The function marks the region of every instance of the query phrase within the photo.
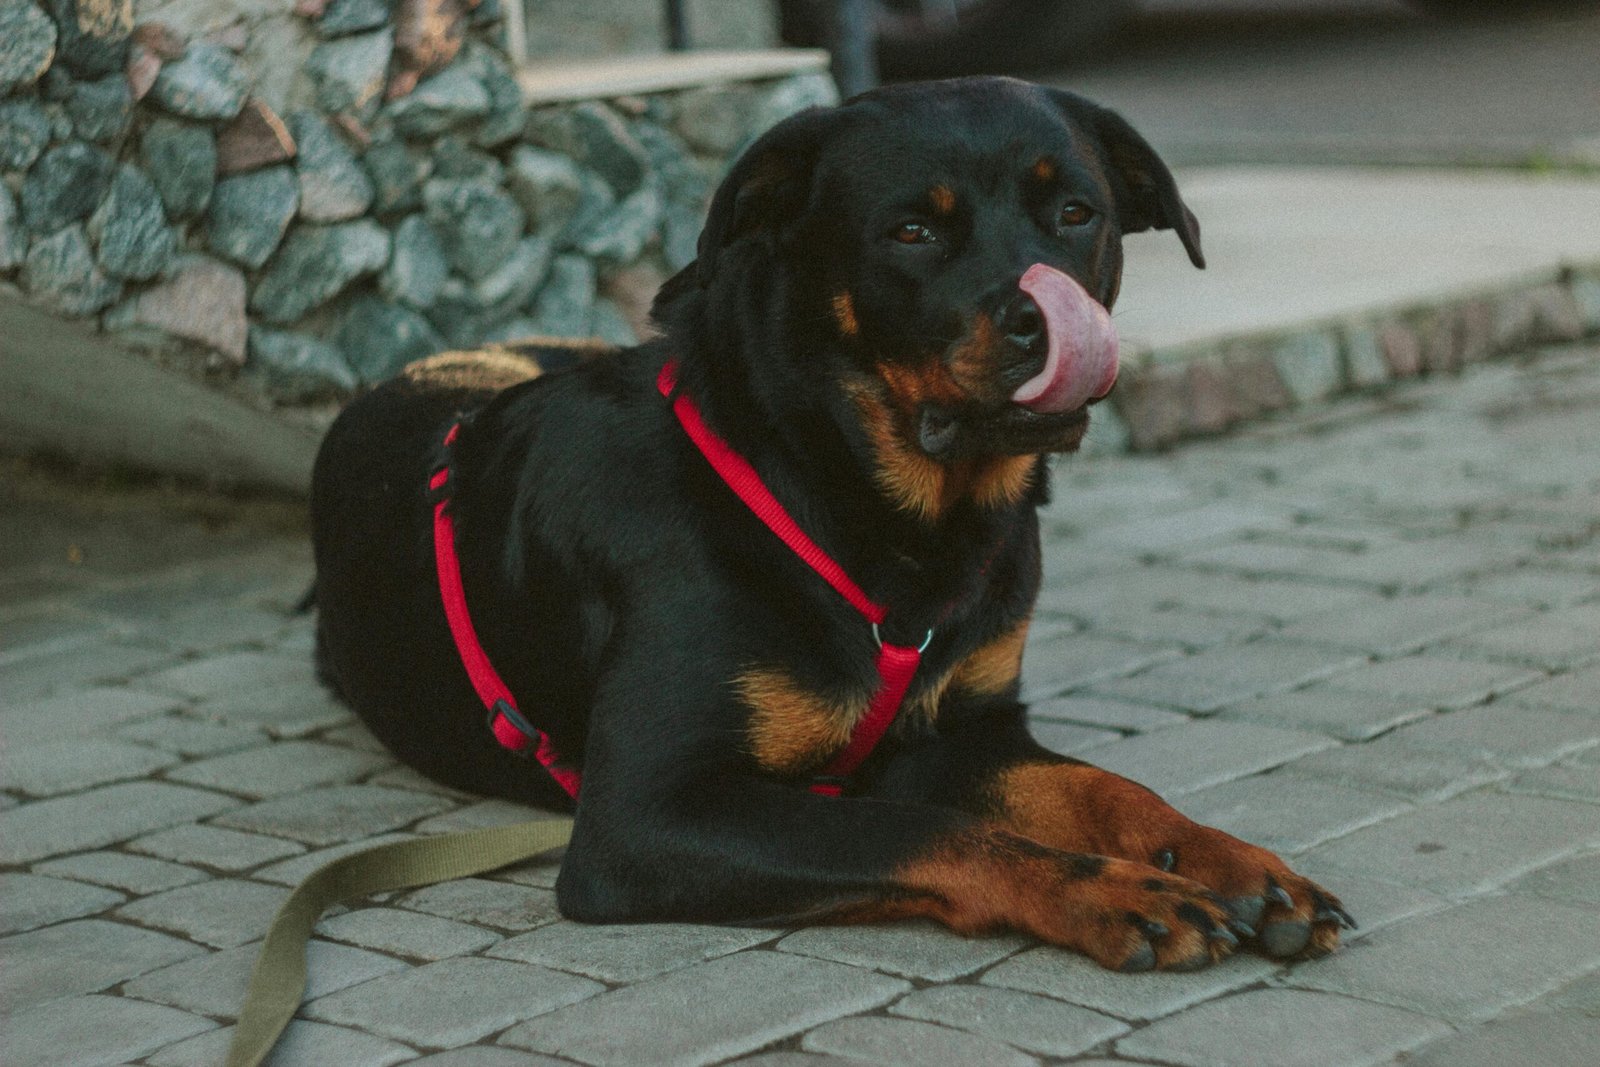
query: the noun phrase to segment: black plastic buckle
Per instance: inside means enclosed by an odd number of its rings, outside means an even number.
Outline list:
[[[488,709],[486,722],[491,732],[494,733],[494,724],[497,716],[503,716],[515,729],[526,737],[531,744],[519,750],[512,750],[516,755],[524,757],[530,755],[536,746],[542,733],[524,718],[520,711],[504,699],[499,699]]]

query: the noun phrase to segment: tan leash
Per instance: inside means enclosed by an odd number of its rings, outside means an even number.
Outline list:
[[[380,845],[332,860],[316,870],[297,886],[277,912],[258,956],[226,1061],[226,1067],[256,1067],[266,1058],[300,1005],[306,982],[305,949],[315,924],[325,910],[334,903],[379,892],[437,883],[487,872],[537,856],[567,844],[574,824],[570,818],[550,818],[487,829],[440,835]]]

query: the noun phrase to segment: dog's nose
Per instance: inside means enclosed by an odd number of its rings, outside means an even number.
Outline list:
[[[1006,306],[1000,320],[1000,328],[1008,340],[1019,348],[1031,354],[1036,354],[1043,349],[1047,339],[1045,319],[1041,310],[1032,297],[1026,293],[1018,293]]]

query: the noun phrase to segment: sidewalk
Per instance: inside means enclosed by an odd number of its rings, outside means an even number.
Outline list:
[[[310,955],[311,996],[274,1063],[494,1067],[561,1063],[956,1064],[1141,1061],[1202,1067],[1416,1065],[1588,1065],[1600,1037],[1600,350],[1592,341],[1319,407],[1160,457],[1084,456],[1062,460],[1046,538],[1049,578],[1025,671],[1045,743],[1149,783],[1191,814],[1274,848],[1342,894],[1363,928],[1335,958],[1287,967],[1248,954],[1201,974],[1118,976],[1016,936],[965,940],[928,926],[758,931],[690,926],[580,927],[555,916],[548,863],[365,902],[324,920]],[[0,1063],[209,1067],[219,1062],[260,935],[288,885],[346,845],[521,819],[527,811],[443,792],[394,765],[311,678],[309,620],[285,613],[310,577],[304,539],[221,517],[179,521],[147,491],[71,494],[10,473],[0,487],[0,693],[4,694],[0,790]]]

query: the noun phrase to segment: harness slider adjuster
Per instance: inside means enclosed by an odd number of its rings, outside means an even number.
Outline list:
[[[529,741],[529,745],[510,750],[517,755],[527,757],[533,750],[533,746],[540,740],[541,732],[535,727],[506,699],[498,699],[487,711],[487,724],[492,734],[497,717],[502,717]]]

